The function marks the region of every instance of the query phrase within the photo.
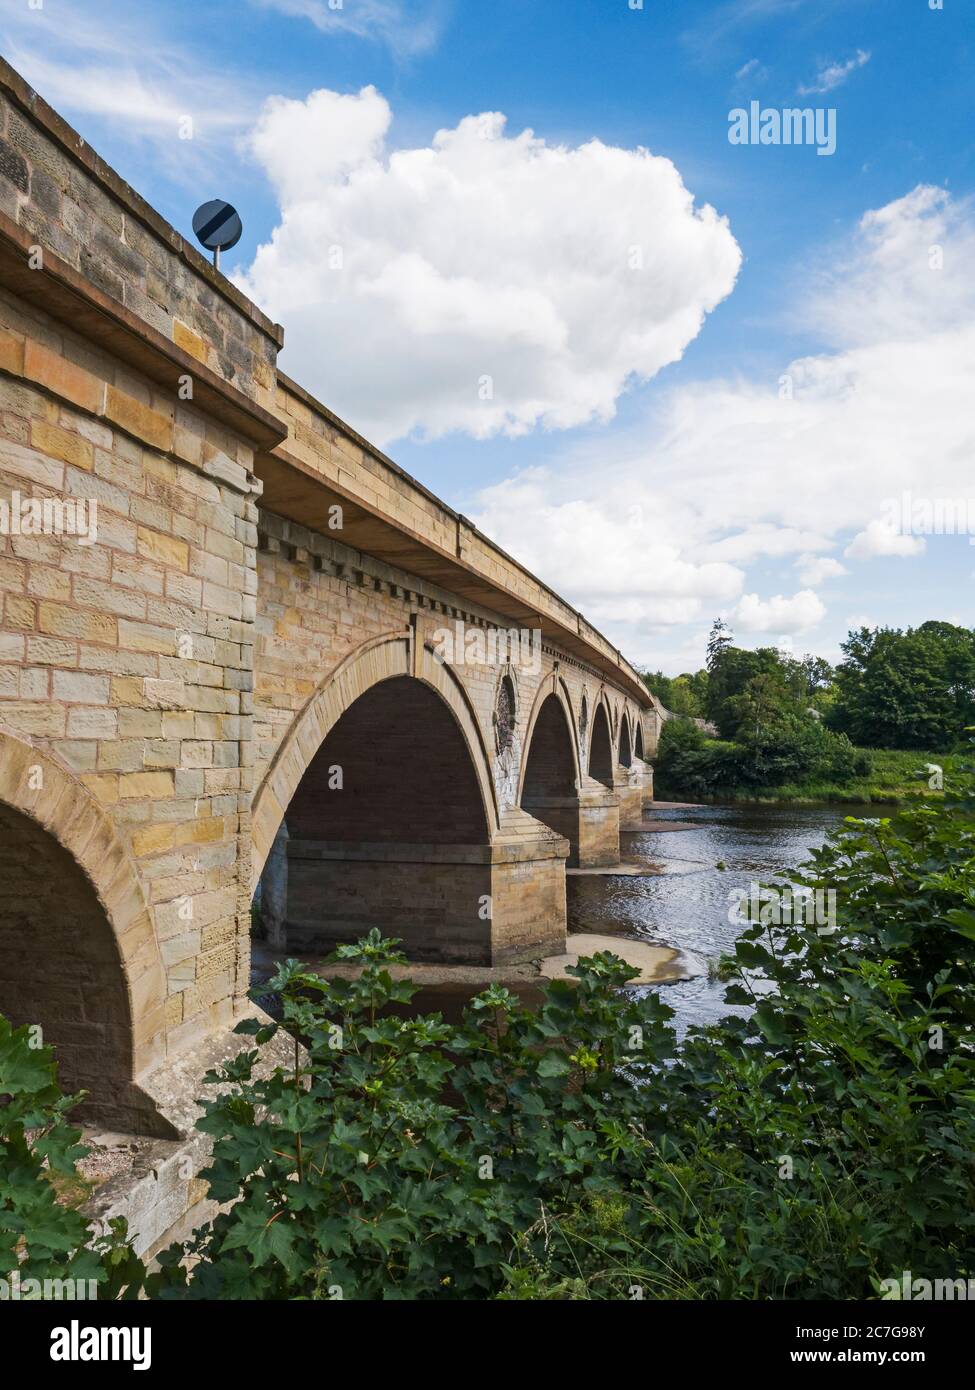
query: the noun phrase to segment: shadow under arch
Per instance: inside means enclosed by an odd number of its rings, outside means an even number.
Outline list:
[[[620,722],[619,750],[618,759],[621,767],[628,769],[632,764],[631,740],[628,716],[624,713]]]
[[[40,1024],[44,1041],[55,1044],[63,1089],[89,1091],[78,1118],[130,1132],[173,1138],[176,1132],[141,1088],[140,1080],[164,1059],[166,981],[155,932],[136,869],[107,814],[69,770],[15,733],[0,727],[0,1010],[16,1024]]]
[[[581,778],[578,750],[578,738],[568,690],[557,674],[553,673],[538,688],[525,733],[518,791],[518,804],[525,806],[526,791],[529,798],[544,795],[572,796],[577,793]],[[539,766],[539,754],[543,751],[536,743],[536,734],[544,740],[547,767]]]
[[[587,762],[589,774],[608,788],[613,789],[615,771],[610,712],[605,696],[601,694],[594,706],[592,714],[590,738]]]
[[[534,937],[564,940],[563,843],[547,832],[527,840],[521,824],[513,834],[508,812],[502,825],[490,762],[474,707],[456,671],[438,657],[421,616],[410,628],[368,639],[341,663],[306,704],[262,782],[254,806],[254,888],[258,898],[260,928],[272,949],[321,954],[376,929],[400,940],[411,959],[490,964],[534,950]],[[537,862],[544,881],[542,909],[522,892],[527,861]]]
[[[433,644],[429,644],[412,628],[372,637],[358,646],[328,675],[297,716],[271,762],[255,794],[252,811],[252,891],[256,887],[286,813],[303,778],[333,729],[361,696],[383,682],[399,678],[413,678],[438,695],[460,733],[475,777],[485,821],[487,842],[491,843],[500,830],[500,813],[488,755],[474,707],[465,688],[451,666],[435,658]]]

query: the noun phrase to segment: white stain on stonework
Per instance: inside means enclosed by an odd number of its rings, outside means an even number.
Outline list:
[[[508,746],[497,754],[494,771],[499,807],[502,813],[517,806],[517,798],[520,761],[520,739],[515,735]]]

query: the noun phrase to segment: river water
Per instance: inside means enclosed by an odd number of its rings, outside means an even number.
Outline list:
[[[570,876],[568,896],[569,930],[614,933],[680,949],[702,973],[687,981],[659,987],[662,999],[675,1010],[675,1025],[681,1034],[692,1024],[706,1024],[737,1010],[724,1002],[724,986],[709,974],[708,965],[731,948],[743,925],[729,916],[729,894],[744,895],[752,882],[768,881],[798,866],[845,816],[874,817],[889,814],[888,808],[880,806],[735,804],[644,809],[646,818],[687,829],[622,835],[622,857],[650,860],[664,872],[647,877]]]

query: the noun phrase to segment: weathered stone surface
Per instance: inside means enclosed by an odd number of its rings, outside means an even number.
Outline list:
[[[89,1088],[93,1114],[113,1127],[179,1145],[180,1122],[146,1080],[226,1031],[247,1003],[252,895],[277,836],[279,848],[266,884],[269,924],[279,944],[320,949],[375,925],[404,938],[413,956],[498,967],[565,952],[565,864],[617,864],[620,827],[638,818],[648,785],[639,757],[654,750],[660,713],[622,657],[572,609],[275,369],[281,333],[153,212],[0,61],[0,240],[17,254],[0,257],[0,557],[0,1009],[50,1034],[70,1083]],[[129,1178],[147,1249],[203,1194],[159,1152],[160,1171]],[[40,528],[9,524],[14,496],[39,506]],[[497,655],[497,638],[514,630],[528,647]],[[25,278],[25,237],[47,258]],[[264,506],[261,487],[275,476],[279,509]],[[220,390],[183,393],[211,373]],[[460,644],[444,657],[444,634]]]

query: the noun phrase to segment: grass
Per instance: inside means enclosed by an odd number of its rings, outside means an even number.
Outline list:
[[[732,790],[709,797],[695,797],[696,800],[767,802],[830,802],[854,804],[874,803],[893,804],[939,795],[938,791],[929,787],[926,778],[915,775],[929,765],[945,766],[946,756],[928,751],[876,749],[866,749],[872,764],[871,773],[846,783],[821,782],[812,780],[762,788],[761,792]]]

